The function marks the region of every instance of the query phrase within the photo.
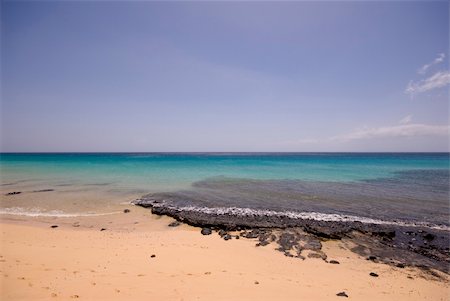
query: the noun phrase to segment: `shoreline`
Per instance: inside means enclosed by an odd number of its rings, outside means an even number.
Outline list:
[[[71,300],[75,298],[90,300],[143,300],[148,298],[170,300],[271,300],[275,299],[290,300],[306,299],[339,300],[338,293],[345,292],[349,298],[371,300],[385,298],[403,300],[446,300],[449,293],[449,275],[436,271],[438,277],[414,267],[397,267],[376,262],[352,251],[355,245],[348,239],[321,241],[321,251],[327,255],[327,261],[307,254],[319,253],[310,249],[305,251],[305,260],[286,256],[276,250],[276,244],[255,246],[262,241],[258,238],[236,238],[226,241],[218,235],[201,235],[200,229],[184,224],[173,227],[167,226],[175,221],[170,217],[153,215],[149,210],[138,207],[128,207],[131,212],[108,216],[65,218],[1,218],[2,247],[0,260],[2,277],[1,292],[2,300]],[[238,235],[237,231],[229,234]],[[369,274],[374,272],[378,277]]]
[[[399,266],[413,266],[426,270],[435,269],[449,274],[450,252],[449,254],[450,238],[448,231],[423,227],[397,224],[380,224],[364,223],[356,221],[328,220],[319,220],[304,218],[298,218],[287,215],[278,214],[262,214],[256,215],[241,208],[244,213],[227,211],[221,212],[214,210],[184,210],[165,201],[149,195],[133,202],[135,205],[150,209],[153,214],[172,217],[179,221],[196,227],[216,229],[223,231],[234,231],[249,230],[253,232],[250,237],[259,239],[261,243],[265,245],[273,242],[279,245],[278,250],[289,256],[304,257],[300,254],[304,250],[320,251],[320,241],[326,239],[340,240],[344,238],[352,240],[356,245],[353,251],[376,259],[387,264]],[[284,241],[286,236],[290,236],[288,245]],[[246,237],[249,232],[243,231],[240,235]],[[308,242],[315,241],[312,248]],[[326,261],[326,255],[322,254],[322,258]],[[296,255],[290,254],[291,249]],[[227,234],[222,233],[222,237]]]

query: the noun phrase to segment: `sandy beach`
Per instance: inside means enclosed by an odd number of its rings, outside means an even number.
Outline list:
[[[0,0],[0,68],[0,301],[78,300],[171,301],[290,301],[341,300],[450,301],[450,51],[450,1],[110,1],[34,1]]]
[[[255,240],[244,238],[225,241],[215,233],[206,237],[200,233],[200,229],[184,225],[168,227],[174,219],[152,215],[150,211],[139,207],[129,207],[131,212],[106,216],[67,218],[20,218],[3,215],[1,223],[1,300],[71,300],[75,298],[87,300],[338,300],[347,298],[336,295],[342,291],[352,300],[448,300],[450,291],[448,275],[438,272],[440,279],[418,269],[394,267],[370,261],[350,251],[350,242],[344,240],[323,242],[323,249],[329,260],[336,260],[340,264],[332,264],[316,258],[290,258],[275,250],[272,244],[257,248]],[[379,277],[372,277],[369,273],[376,273]]]

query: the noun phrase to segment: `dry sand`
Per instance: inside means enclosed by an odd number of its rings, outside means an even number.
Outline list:
[[[1,242],[0,261],[1,273],[0,300],[71,300],[75,298],[87,300],[346,300],[335,294],[345,291],[349,299],[360,300],[449,300],[449,276],[441,273],[443,278],[437,279],[416,269],[402,269],[368,261],[349,251],[346,241],[330,241],[324,243],[324,250],[330,259],[336,259],[341,264],[329,264],[320,259],[305,259],[290,258],[274,250],[274,246],[255,247],[255,241],[247,239],[225,241],[216,234],[205,236],[201,235],[199,229],[184,225],[174,228],[166,226],[173,220],[169,218],[152,216],[148,210],[132,206],[131,213],[97,217],[71,218],[31,218],[21,219],[3,216],[1,223]],[[369,272],[376,272],[380,277],[370,277]],[[49,228],[55,224],[58,228]]]

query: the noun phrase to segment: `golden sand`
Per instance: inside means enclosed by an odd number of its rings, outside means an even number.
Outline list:
[[[274,250],[274,246],[255,247],[255,240],[244,239],[224,241],[216,234],[201,236],[199,229],[184,225],[173,228],[167,226],[173,219],[153,216],[150,211],[132,206],[130,213],[106,216],[75,218],[33,218],[19,219],[3,215],[1,225],[1,242],[0,261],[1,273],[0,300],[71,300],[75,299],[92,300],[342,300],[348,299],[335,294],[345,292],[352,300],[450,300],[449,277],[441,273],[442,279],[435,278],[416,269],[406,268],[402,269],[368,261],[347,249],[346,241],[329,241],[324,243],[324,250],[329,259],[337,260],[341,264],[330,264],[320,259],[306,259],[290,258]],[[370,276],[371,271],[377,273],[379,277]]]

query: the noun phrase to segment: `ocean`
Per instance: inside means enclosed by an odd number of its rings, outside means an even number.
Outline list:
[[[277,214],[297,214],[306,218],[324,218],[339,217],[367,222],[403,223],[424,225],[446,229],[450,228],[449,217],[449,153],[1,153],[0,158],[1,196],[0,215],[62,216],[113,214],[134,200],[149,195],[181,210],[226,211],[273,212]]]

